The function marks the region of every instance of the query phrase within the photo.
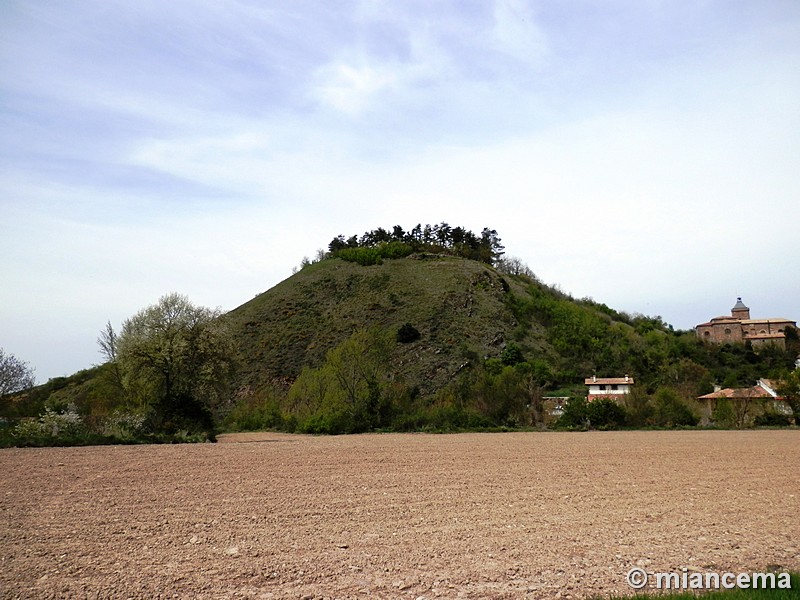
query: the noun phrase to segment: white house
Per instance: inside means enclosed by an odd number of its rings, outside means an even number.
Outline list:
[[[585,385],[589,387],[587,398],[590,402],[599,398],[606,398],[614,400],[621,400],[626,395],[630,393],[630,389],[634,382],[633,378],[626,375],[624,377],[612,378],[601,378],[594,376],[585,379]]]

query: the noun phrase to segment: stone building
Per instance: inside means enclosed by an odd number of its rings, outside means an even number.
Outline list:
[[[699,338],[710,343],[743,343],[749,341],[755,347],[769,343],[773,343],[783,347],[785,343],[785,332],[787,327],[797,327],[796,322],[784,318],[750,319],[750,309],[742,302],[741,298],[737,298],[737,302],[731,310],[731,316],[721,316],[713,318],[708,322],[696,326],[696,333]]]
[[[699,397],[697,399],[702,408],[702,421],[707,424],[712,420],[715,410],[719,402],[726,401],[733,407],[734,413],[738,413],[739,421],[738,426],[751,425],[756,416],[766,413],[776,413],[791,418],[793,413],[789,403],[777,393],[777,382],[762,378],[758,380],[754,386],[746,388],[733,388],[717,389],[713,392]]]

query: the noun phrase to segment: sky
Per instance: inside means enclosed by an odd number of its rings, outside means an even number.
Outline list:
[[[292,275],[292,269],[340,233],[348,236],[381,227],[445,222],[480,232],[485,226],[498,231],[508,255],[520,258],[545,282],[627,312],[657,315],[681,330],[728,312],[740,295],[754,317],[800,318],[800,4],[795,0],[456,0],[223,0],[219,1],[1,0],[0,14],[0,347],[32,365],[40,383],[102,362],[95,339],[108,320],[118,330],[124,320],[169,292],[185,293],[194,304],[230,310]]]

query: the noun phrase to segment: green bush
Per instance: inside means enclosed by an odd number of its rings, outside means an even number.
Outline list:
[[[410,343],[420,339],[421,335],[419,331],[410,323],[404,323],[398,330],[396,336],[396,340],[400,343]]]
[[[730,400],[724,398],[717,400],[712,413],[712,419],[717,426],[724,427],[730,427],[734,424],[735,418],[734,410]]]
[[[383,259],[396,259],[403,258],[412,254],[414,250],[410,245],[400,242],[390,242],[380,244],[376,246],[364,247],[349,247],[340,249],[335,252],[334,256],[349,262],[354,262],[363,266],[382,264]]]
[[[378,264],[382,264],[382,258],[378,250],[371,248],[346,248],[338,251],[336,254],[337,257],[349,262],[354,262],[363,266],[368,266]]]
[[[513,366],[523,362],[524,358],[522,351],[517,345],[512,342],[507,344],[503,350],[500,357],[503,364],[509,366]]]
[[[226,431],[258,431],[274,429],[283,429],[287,427],[279,402],[276,398],[269,397],[265,399],[241,399],[224,418],[222,427]]]
[[[585,397],[572,397],[566,403],[563,409],[563,413],[556,422],[555,427],[559,429],[578,430],[585,430],[589,426],[587,410],[588,403]]]
[[[586,415],[591,428],[605,430],[618,429],[624,425],[626,420],[626,413],[623,407],[613,400],[605,398],[599,398],[587,403],[586,410]]]
[[[754,421],[754,425],[761,427],[781,427],[788,426],[792,423],[790,417],[787,415],[772,411],[768,411],[757,416]]]
[[[653,410],[654,420],[657,425],[664,427],[695,426],[699,422],[699,418],[681,399],[677,392],[671,388],[663,387],[657,390],[653,400]]]

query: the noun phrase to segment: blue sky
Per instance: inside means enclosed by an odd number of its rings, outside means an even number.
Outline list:
[[[230,310],[292,274],[292,267],[337,236],[376,228],[441,222],[498,230],[509,254],[521,258],[546,282],[621,310],[656,315],[683,329],[725,313],[741,295],[754,316],[800,318],[800,4],[793,0],[752,2],[627,0],[363,1],[79,2],[5,0],[0,27],[0,346],[35,366],[39,382],[100,362],[95,339],[107,320],[117,325],[167,292],[182,292],[197,304]]]

